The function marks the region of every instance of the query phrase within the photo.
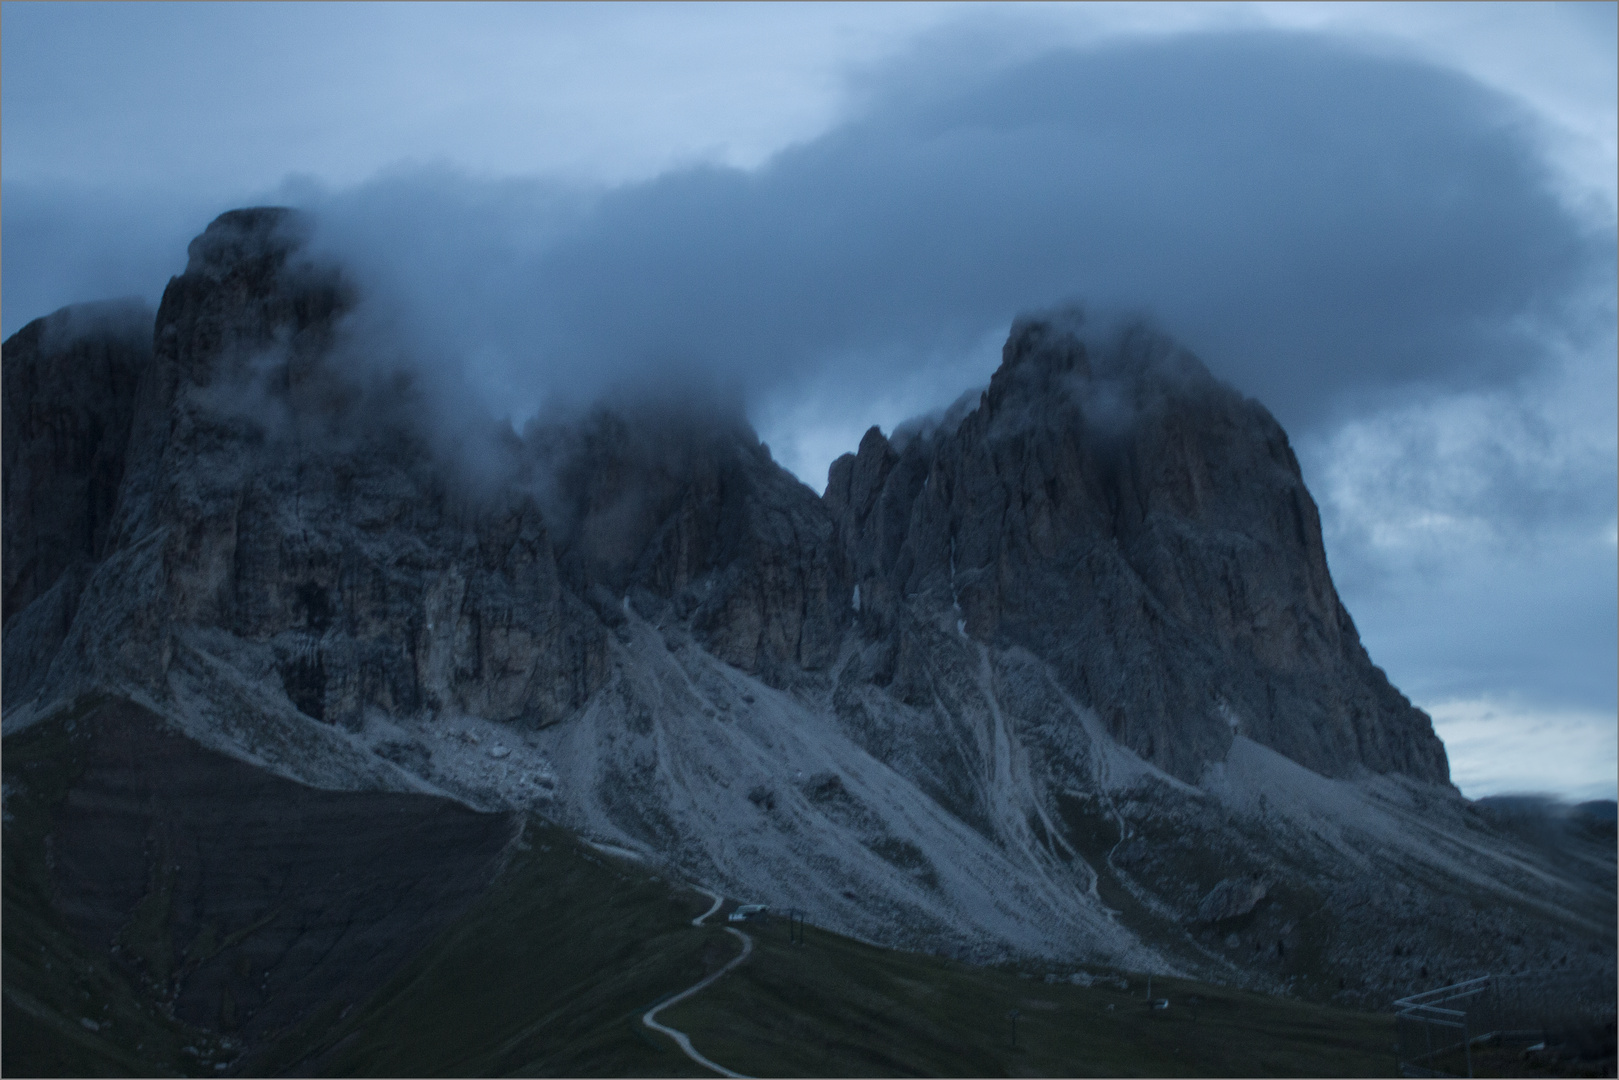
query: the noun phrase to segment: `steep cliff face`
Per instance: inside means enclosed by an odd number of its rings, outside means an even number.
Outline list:
[[[170,282],[156,317],[153,354],[135,394],[125,471],[104,563],[87,585],[83,610],[45,681],[50,690],[72,694],[97,685],[139,688],[155,701],[171,697],[174,666],[200,673],[225,650],[247,650],[232,663],[274,669],[292,707],[316,720],[356,725],[367,707],[390,712],[459,705],[500,717],[546,722],[580,703],[601,680],[601,632],[559,588],[546,531],[532,500],[459,501],[414,424],[412,387],[378,372],[343,369],[337,344],[350,295],[338,272],[299,261],[301,218],[273,209],[227,213],[192,244],[186,272]]]
[[[432,406],[422,381],[351,339],[345,320],[354,296],[338,270],[303,259],[304,218],[273,208],[226,213],[191,245],[188,267],[164,291],[150,354],[100,333],[41,357],[50,322],[34,323],[7,346],[8,398],[54,414],[8,433],[7,498],[18,506],[6,542],[33,558],[7,556],[8,604],[22,610],[74,559],[81,568],[53,639],[29,631],[7,637],[18,659],[6,699],[124,684],[164,699],[179,649],[183,668],[196,668],[198,655],[277,672],[287,702],[309,718],[359,728],[367,709],[390,715],[453,711],[532,726],[548,724],[578,708],[605,682],[607,631],[629,593],[689,624],[718,657],[777,682],[829,665],[837,651],[847,587],[842,555],[817,498],[776,465],[739,418],[604,412],[532,426],[524,439],[494,428],[471,434],[488,448],[478,476],[438,455],[428,439]],[[82,404],[59,371],[97,357],[95,394]],[[80,592],[91,600],[95,617],[75,620]],[[49,439],[48,424],[86,426]]]
[[[80,304],[29,324],[6,343],[0,392],[3,494],[0,510],[5,519],[3,562],[5,623],[51,588],[68,568],[99,560],[105,552],[116,499],[121,482],[137,384],[151,357],[151,312],[134,303]]]
[[[1114,738],[1173,775],[1195,784],[1239,732],[1326,776],[1351,775],[1358,768],[1446,783],[1447,760],[1430,724],[1370,662],[1329,578],[1317,511],[1283,431],[1262,407],[1215,381],[1195,358],[1146,330],[1130,330],[1099,348],[1060,319],[1019,323],[1005,346],[1003,363],[975,409],[949,422],[890,441],[874,429],[831,470],[826,498],[855,571],[869,631],[880,636],[904,604],[958,612],[962,634],[978,642],[1026,649],[1054,666],[1071,695],[1100,714]]]
[[[792,681],[795,672],[824,670],[835,660],[847,615],[848,573],[829,518],[813,493],[779,467],[740,417],[695,402],[678,411],[642,404],[613,411],[597,410],[579,423],[549,425],[530,431],[530,454],[547,481],[546,511],[560,532],[558,565],[578,594],[597,597],[599,610],[618,597],[633,597],[645,615],[686,625],[715,657],[779,686]]]

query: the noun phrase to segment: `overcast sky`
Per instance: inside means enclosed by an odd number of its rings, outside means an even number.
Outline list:
[[[819,491],[829,462],[874,422],[888,428],[987,380],[1013,315],[1063,302],[1152,317],[1285,423],[1322,510],[1333,573],[1374,659],[1436,721],[1465,794],[1537,789],[1575,798],[1615,796],[1617,557],[1615,5],[1046,6],[78,5],[0,5],[2,332],[72,301],[134,294],[155,303],[191,237],[224,208],[273,200],[316,210],[320,243],[348,261],[400,347],[455,367],[494,410],[514,416],[657,377],[704,379],[739,391],[775,456]]]

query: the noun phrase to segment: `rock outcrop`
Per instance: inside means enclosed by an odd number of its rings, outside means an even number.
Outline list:
[[[134,303],[80,304],[29,324],[5,344],[0,405],[3,409],[0,513],[5,517],[3,562],[5,624],[50,589],[68,569],[97,561],[105,554],[134,411],[136,386],[151,357],[151,312]]]
[[[1369,660],[1330,580],[1317,513],[1285,434],[1263,407],[1215,381],[1194,357],[1146,329],[1133,329],[1099,346],[1059,319],[1024,321],[1014,328],[990,387],[970,413],[890,440],[874,429],[831,469],[826,495],[861,590],[863,622],[880,636],[905,604],[958,612],[963,632],[977,642],[1024,648],[1053,665],[1070,694],[1103,717],[1112,737],[1177,777],[1195,784],[1239,731],[1326,776],[1346,776],[1361,768],[1447,783],[1447,760],[1431,725]]]
[[[1264,883],[1250,880],[1229,878],[1218,883],[1199,903],[1194,918],[1198,923],[1215,924],[1249,914],[1267,896],[1268,890]]]
[[[58,453],[39,425],[17,424],[17,454],[59,453],[41,467],[7,450],[8,518],[8,605],[25,608],[72,559],[81,567],[51,624],[72,623],[81,592],[97,609],[65,644],[30,631],[8,636],[8,705],[43,687],[68,696],[99,686],[134,686],[161,700],[177,650],[210,652],[203,632],[216,631],[278,673],[287,701],[312,719],[358,727],[367,708],[394,715],[449,709],[533,726],[550,723],[582,705],[604,681],[606,625],[589,601],[608,594],[611,607],[632,591],[674,608],[725,661],[784,680],[794,670],[824,668],[836,654],[845,588],[841,554],[815,496],[774,465],[745,424],[725,416],[695,439],[689,417],[674,427],[666,416],[597,414],[532,430],[526,442],[488,426],[489,476],[471,478],[439,457],[425,434],[430,401],[407,372],[361,361],[343,333],[352,293],[336,269],[311,265],[298,255],[305,222],[290,211],[263,209],[225,214],[192,244],[187,271],[171,281],[156,316],[151,357],[97,331],[48,356],[37,345],[66,314],[30,326],[7,345],[8,398],[95,429]],[[55,372],[87,355],[118,367],[86,407]],[[64,476],[75,514],[34,505],[48,496],[63,504]],[[92,579],[88,561],[106,556]]]
[[[424,391],[402,369],[360,360],[343,322],[354,296],[337,269],[312,265],[298,253],[308,223],[292,212],[264,209],[225,214],[192,244],[187,268],[164,292],[149,358],[125,317],[111,322],[66,312],[27,327],[6,348],[6,621],[76,568],[11,649],[8,704],[48,683],[86,689],[114,672],[160,698],[179,634],[194,649],[199,628],[227,632],[277,669],[288,701],[314,719],[357,726],[366,708],[390,714],[446,709],[543,726],[580,707],[605,682],[607,610],[629,595],[686,627],[716,657],[779,686],[835,663],[857,594],[863,630],[902,651],[915,633],[889,633],[918,612],[955,612],[969,640],[1026,649],[1053,666],[1070,695],[1102,717],[1114,739],[1191,783],[1241,732],[1326,776],[1366,769],[1445,783],[1445,755],[1429,724],[1369,661],[1329,579],[1317,515],[1285,435],[1262,407],[1216,382],[1191,355],[1141,329],[1099,349],[1056,320],[1019,323],[989,389],[966,415],[888,440],[875,430],[832,468],[824,503],[774,464],[740,418],[644,406],[531,426],[525,437],[484,431],[494,472],[475,492],[426,438]],[[69,635],[81,596],[96,597],[99,617]]]
[[[581,596],[634,597],[644,612],[685,624],[714,656],[780,686],[792,680],[792,672],[825,670],[836,658],[847,619],[848,574],[831,522],[813,493],[777,465],[740,417],[695,402],[679,413],[647,404],[593,412],[581,423],[554,425],[529,432],[533,455],[549,480],[548,516],[561,531],[558,558],[564,577]]]

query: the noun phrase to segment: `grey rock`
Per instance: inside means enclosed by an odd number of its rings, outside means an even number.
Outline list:
[[[152,356],[152,313],[136,302],[74,305],[26,325],[4,344],[0,471],[3,480],[4,549],[2,555],[5,623],[52,587],[70,566],[95,562],[104,556],[124,466],[137,385]]]
[[[831,468],[826,499],[862,594],[861,622],[881,636],[911,607],[955,612],[973,641],[1027,649],[1059,670],[1067,692],[1102,716],[1116,740],[1189,783],[1222,758],[1236,730],[1327,776],[1348,776],[1365,769],[1445,784],[1449,767],[1429,719],[1393,688],[1369,659],[1327,573],[1319,518],[1285,434],[1264,408],[1213,379],[1195,356],[1141,327],[1099,341],[1056,319],[1021,321],[1014,329],[989,388],[971,411],[891,444],[875,428]]]
[[[612,609],[611,596],[636,596],[638,608],[684,623],[714,656],[776,684],[791,680],[793,670],[823,670],[836,657],[847,615],[849,577],[829,519],[816,495],[776,464],[739,417],[698,404],[674,413],[663,407],[633,403],[613,411],[598,409],[578,423],[543,426],[530,433],[535,455],[555,485],[545,510],[556,531],[559,564],[568,584],[594,600],[598,612]]]
[[[1268,888],[1263,882],[1239,878],[1228,878],[1219,882],[1199,903],[1194,918],[1199,923],[1213,924],[1248,914],[1268,895]]]
[[[308,223],[292,211],[264,208],[223,214],[192,244],[186,272],[170,281],[155,320],[155,350],[106,333],[66,340],[49,321],[32,325],[6,344],[8,422],[6,470],[7,527],[7,623],[41,601],[7,638],[7,702],[119,687],[163,700],[178,628],[208,628],[269,649],[287,705],[316,720],[357,728],[366,708],[403,715],[452,711],[543,727],[580,707],[606,681],[608,635],[624,628],[616,597],[644,596],[646,610],[681,622],[712,655],[779,686],[832,663],[849,617],[844,556],[818,498],[778,466],[734,412],[703,416],[646,405],[538,423],[520,438],[491,426],[468,435],[489,462],[476,480],[428,440],[424,392],[344,336],[354,293],[338,269],[309,262],[301,252]],[[90,395],[67,372],[76,363],[97,379]]]

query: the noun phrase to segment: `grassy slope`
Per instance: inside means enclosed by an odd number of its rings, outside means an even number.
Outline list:
[[[789,945],[784,923],[753,928],[756,956],[710,989],[661,1015],[715,1060],[756,1075],[1236,1075],[1381,1074],[1392,1068],[1392,1019],[1173,980],[1155,980],[1154,992],[1173,1003],[1165,1012],[1145,1008],[1143,979],[1130,976],[1130,991],[1044,984],[1009,970],[976,968],[933,957],[879,949],[810,927],[806,945]],[[688,923],[708,902],[635,866],[602,856],[560,828],[533,823],[503,875],[474,907],[401,969],[376,997],[340,1015],[317,1015],[283,1038],[235,1063],[231,1073],[643,1075],[705,1075],[666,1039],[640,1026],[644,1009],[726,962],[739,946],[717,926],[693,928]],[[65,795],[80,767],[71,722],[65,718],[6,740],[7,813],[4,850],[4,1066],[6,1075],[213,1074],[212,1061],[225,1060],[216,1039],[175,1022],[100,956],[78,943],[49,902],[48,838],[52,807]],[[1020,1010],[1015,1050],[1006,1013]]]
[[[640,1026],[640,1014],[656,1001],[690,985],[734,954],[729,939],[716,927],[693,928],[689,921],[709,905],[705,897],[671,887],[643,870],[600,856],[561,829],[532,824],[505,874],[475,908],[414,959],[367,1005],[331,1028],[317,1022],[281,1042],[262,1062],[247,1065],[252,1072],[298,1069],[338,1075],[705,1075],[667,1040]]]
[[[1012,970],[977,968],[930,956],[879,949],[810,926],[805,945],[790,944],[785,923],[749,927],[757,943],[755,957],[704,993],[661,1014],[662,1021],[689,1033],[702,1053],[752,1075],[1385,1075],[1393,1070],[1391,1018],[1175,980],[1154,980],[1154,994],[1172,1001],[1168,1010],[1147,1009],[1143,977],[1129,977],[1129,991],[1032,982]],[[687,922],[704,901],[647,879],[645,871],[582,851],[562,830],[544,829],[492,894],[361,1011],[297,1053],[316,1052],[304,1066],[336,1074],[411,1073],[625,1075],[706,1075],[638,1023],[644,1008],[734,956],[738,946],[717,927],[691,928]],[[1006,1013],[1020,1010],[1015,1050]]]
[[[3,1037],[0,1041],[0,1071],[9,1076],[52,1076],[184,1075],[203,1071],[214,1040],[175,1021],[112,968],[108,956],[81,945],[49,900],[48,849],[51,815],[83,768],[82,735],[74,722],[97,703],[91,699],[72,711],[4,741],[4,768],[6,788],[3,860]]]
[[[609,1075],[702,1075],[670,1042],[638,1026],[639,1013],[659,997],[683,988],[729,957],[733,943],[718,929],[689,926],[708,900],[654,879],[648,871],[611,862],[560,829],[535,825],[499,880],[470,910],[400,970],[384,989],[358,1009],[320,1012],[270,1046],[252,1047],[229,1071],[254,1075],[295,1071],[469,1074],[514,1071]],[[102,952],[79,941],[53,902],[50,843],[54,814],[85,769],[84,732],[74,726],[97,702],[91,701],[5,740],[3,967],[3,1075],[211,1075],[235,1054],[217,1035],[182,1024]]]
[[[761,1075],[1171,1076],[1176,1075],[1386,1075],[1393,1070],[1391,1017],[1353,1012],[1180,980],[1154,979],[1153,994],[1172,1002],[1167,1011],[1147,1008],[1144,976],[1126,976],[1130,990],[1032,982],[1013,970],[977,968],[929,956],[883,950],[809,927],[804,945],[789,945],[786,927],[779,922],[755,931],[755,958],[700,997],[664,1012],[662,1020],[687,1032],[702,1052],[738,1071]],[[1008,1012],[1018,1010],[1015,1050]]]

